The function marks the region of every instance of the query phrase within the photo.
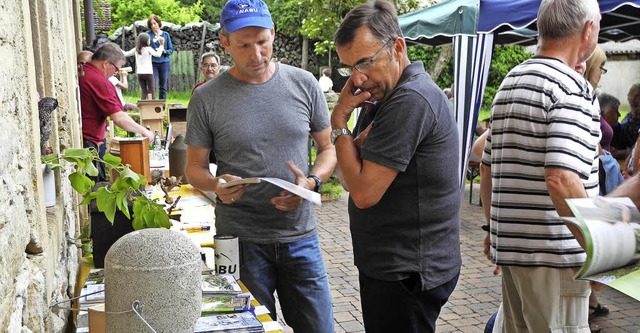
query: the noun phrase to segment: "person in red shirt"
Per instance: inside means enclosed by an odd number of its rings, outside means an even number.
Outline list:
[[[208,52],[203,54],[201,58],[201,64],[200,68],[204,76],[204,80],[197,83],[192,90],[192,92],[201,85],[210,80],[214,78],[219,74],[221,65],[220,62],[220,57],[216,54],[212,52]]]
[[[116,125],[130,132],[138,133],[150,140],[154,139],[153,133],[137,123],[125,112],[122,104],[118,97],[113,84],[107,79],[119,70],[125,61],[124,53],[117,44],[108,42],[101,45],[94,53],[90,61],[83,65],[84,75],[79,78],[79,83],[81,104],[83,147],[91,147],[97,149],[105,138],[106,122],[108,117],[112,119]],[[106,181],[106,175],[103,163],[97,163],[99,174],[95,181]]]

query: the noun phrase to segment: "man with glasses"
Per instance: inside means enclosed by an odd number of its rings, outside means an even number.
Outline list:
[[[130,132],[138,133],[151,140],[155,139],[153,133],[137,123],[126,113],[113,85],[108,79],[119,71],[125,60],[124,54],[117,44],[108,42],[101,45],[93,54],[90,61],[83,65],[84,76],[79,77],[79,84],[82,114],[82,124],[83,146],[97,149],[105,137],[107,117],[110,117],[116,125]],[[96,163],[100,175],[93,180],[106,181],[106,173],[103,163]]]
[[[459,230],[459,211],[461,198],[458,171],[458,131],[445,95],[424,70],[422,62],[410,63],[394,6],[386,0],[378,0],[357,7],[347,14],[334,36],[337,52],[341,62],[337,69],[341,75],[350,77],[342,91],[331,118],[333,140],[343,183],[350,193],[348,205],[355,263],[359,271],[360,291],[364,324],[367,332],[434,332],[437,317],[457,283],[461,265]],[[361,106],[362,110],[352,134],[347,127],[347,122],[354,109]]]
[[[204,80],[197,83],[192,90],[192,95],[194,90],[206,82],[214,78],[219,74],[221,65],[219,56],[213,52],[207,52],[202,55],[201,60],[201,64],[200,68],[202,73],[204,76]]]

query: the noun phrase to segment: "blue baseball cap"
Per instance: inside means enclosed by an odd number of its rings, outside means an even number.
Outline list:
[[[261,0],[231,0],[226,3],[221,12],[220,19],[221,26],[225,28],[227,32],[233,32],[246,27],[250,27],[254,26],[269,29],[273,28],[273,22],[267,5]]]

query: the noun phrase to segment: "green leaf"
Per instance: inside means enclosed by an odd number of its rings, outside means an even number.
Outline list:
[[[146,211],[142,214],[144,222],[144,226],[148,227],[153,225],[154,221],[154,217],[155,215],[153,211]]]
[[[90,253],[92,249],[92,243],[90,242],[86,242],[88,243],[82,243],[81,248],[83,256],[88,253]]]
[[[125,191],[130,188],[129,184],[127,184],[126,180],[120,177],[117,177],[114,182],[110,185],[111,191],[116,192],[120,192]]]
[[[141,174],[137,174],[138,176],[138,180],[136,188],[140,188],[141,186],[143,187],[148,183],[146,178],[145,176]]]
[[[80,159],[85,159],[92,156],[91,149],[83,148],[69,148],[64,151],[64,155],[62,156],[69,157],[76,157]]]
[[[90,178],[79,172],[73,172],[68,177],[70,181],[72,188],[81,194],[85,194],[85,193],[89,192],[94,183]]]
[[[84,239],[89,239],[90,237],[91,228],[89,227],[92,225],[88,224],[84,226],[83,226],[81,230],[82,230],[81,235],[80,233],[79,239],[83,240]]]
[[[134,219],[132,221],[132,226],[134,230],[139,230],[144,228],[144,223],[143,219],[141,215],[134,215]]]
[[[86,168],[85,170],[88,175],[92,177],[97,177],[99,173],[99,171],[94,164],[90,162],[86,164]]]
[[[146,198],[147,197],[137,197],[133,204],[134,218],[138,218],[142,219],[142,214],[144,209]]]
[[[118,167],[121,163],[121,158],[108,153],[106,153],[103,158],[104,162],[108,165],[112,167]]]
[[[116,200],[115,196],[104,187],[97,189],[97,196],[96,200],[97,206],[99,211],[104,213],[107,219],[112,223],[114,222],[116,209]]]
[[[121,172],[119,178],[121,178],[126,181],[128,185],[132,188],[136,189],[138,185],[139,179],[139,178],[138,174],[130,169],[127,165]]]
[[[168,215],[164,209],[155,212],[154,221],[156,226],[168,229],[172,226],[171,225],[170,220]]]
[[[125,192],[121,192],[116,194],[116,200],[117,208],[121,211],[122,211],[125,216],[129,219],[131,218],[128,206],[128,201]]]
[[[97,193],[95,192],[91,192],[87,193],[83,200],[80,204],[80,205],[84,205],[88,204],[97,197]]]

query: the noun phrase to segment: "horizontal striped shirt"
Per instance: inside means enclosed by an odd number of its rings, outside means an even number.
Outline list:
[[[582,181],[588,196],[598,195],[598,171],[597,146],[600,136],[599,107],[592,88],[584,78],[557,59],[543,58],[532,58],[517,66],[505,77],[494,100],[491,115],[491,125],[482,161],[491,167],[492,185],[491,216],[491,255],[497,264],[519,266],[574,267],[582,265],[585,258],[584,252],[560,218],[549,195],[544,176],[545,168],[562,168],[576,173]]]

